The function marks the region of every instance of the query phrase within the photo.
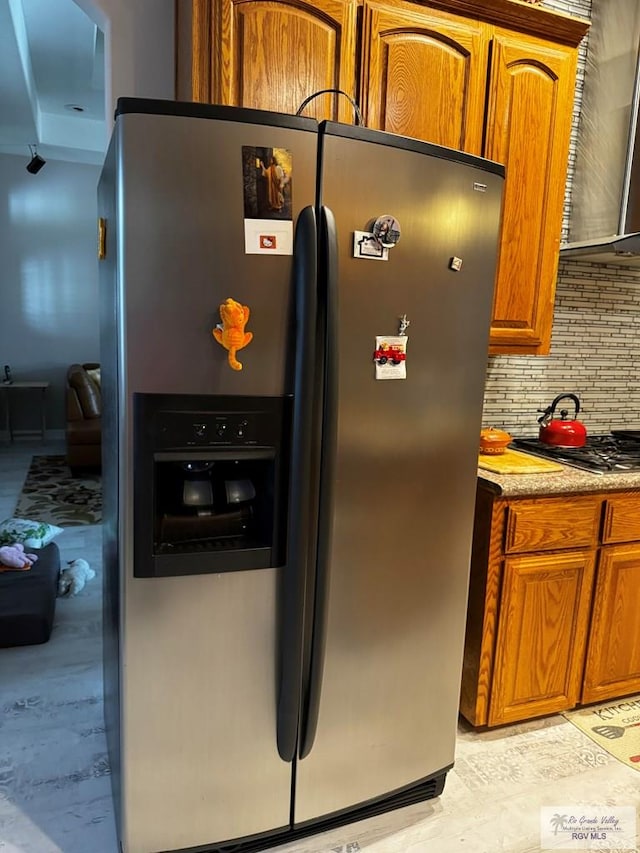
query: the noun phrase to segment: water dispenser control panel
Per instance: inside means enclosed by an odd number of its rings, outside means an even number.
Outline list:
[[[162,411],[157,414],[157,421],[155,425],[156,445],[157,449],[186,448],[207,448],[231,446],[266,446],[273,443],[273,426],[271,415],[266,412],[188,412]]]

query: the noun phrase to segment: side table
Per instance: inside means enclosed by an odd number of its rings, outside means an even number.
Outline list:
[[[14,438],[11,414],[11,402],[13,394],[18,391],[27,392],[39,391],[40,401],[41,425],[40,433],[43,441],[45,439],[46,431],[46,420],[45,397],[46,391],[50,383],[43,381],[14,381],[10,384],[0,383],[0,392],[4,392],[4,396],[6,427],[9,434],[10,442],[13,442]]]

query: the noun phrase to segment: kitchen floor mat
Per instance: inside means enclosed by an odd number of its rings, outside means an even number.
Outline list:
[[[640,694],[623,700],[612,700],[602,704],[564,713],[563,716],[592,740],[616,758],[636,770],[640,770]]]

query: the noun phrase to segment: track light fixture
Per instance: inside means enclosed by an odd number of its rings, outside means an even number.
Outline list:
[[[47,161],[37,154],[36,145],[28,145],[32,156],[30,162],[27,164],[26,169],[29,173],[34,174],[38,173]]]

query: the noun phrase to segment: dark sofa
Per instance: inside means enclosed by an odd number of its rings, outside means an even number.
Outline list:
[[[60,569],[60,556],[58,546],[52,542],[42,549],[26,549],[31,553],[35,553],[39,558],[28,571],[6,571],[0,573],[0,648],[44,643],[49,640],[54,620],[58,580]]]
[[[80,469],[101,469],[101,423],[102,405],[99,378],[100,365],[96,363],[76,364],[69,366],[67,373],[66,402],[66,429],[67,463],[73,471]]]

